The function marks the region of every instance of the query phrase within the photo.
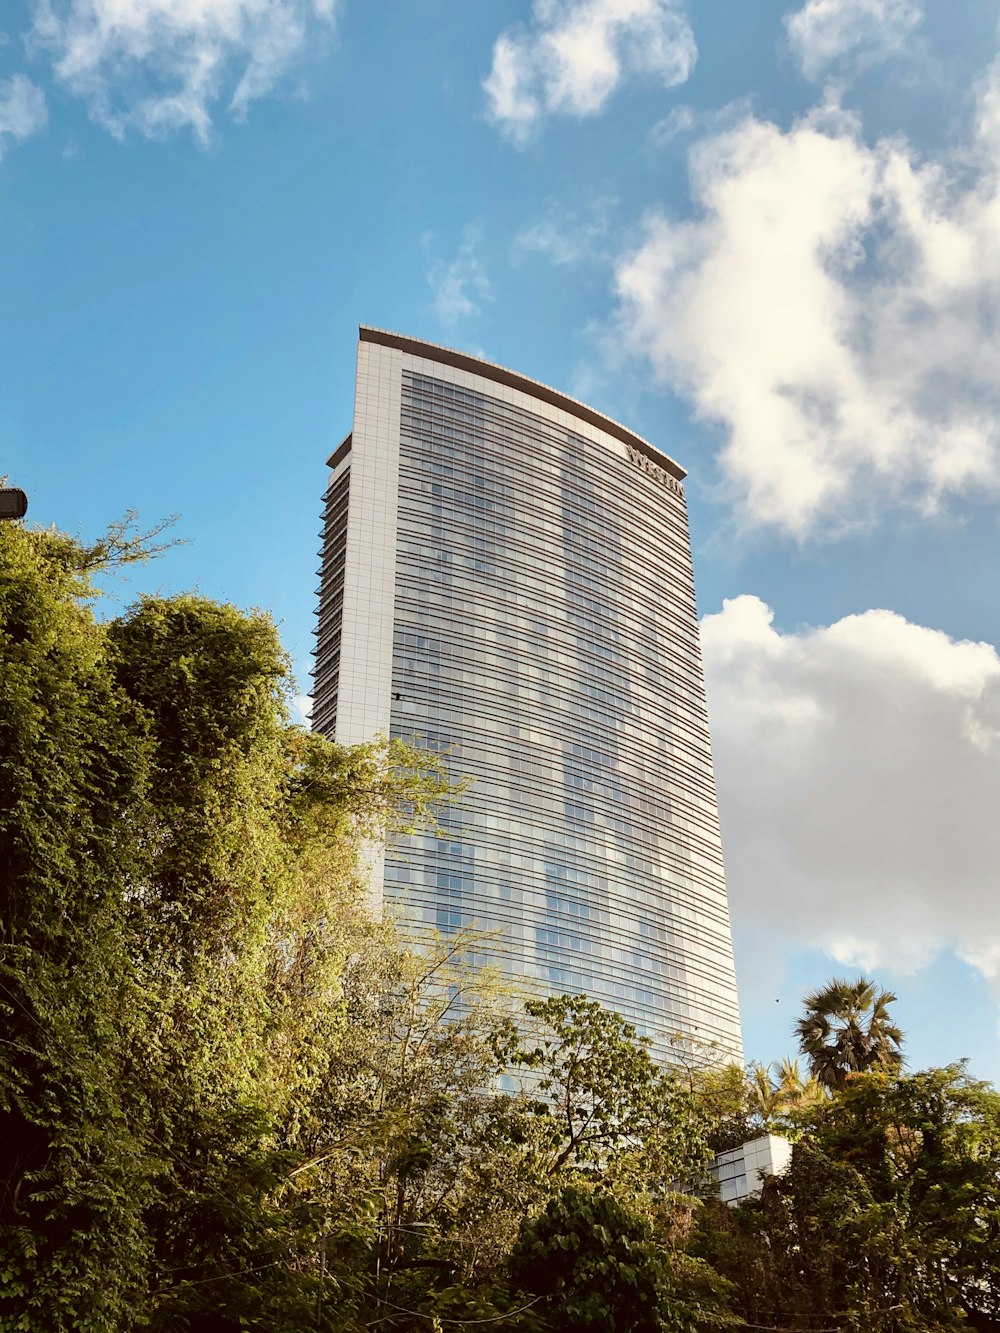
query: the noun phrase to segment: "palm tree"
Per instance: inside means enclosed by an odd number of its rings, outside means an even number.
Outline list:
[[[802,1109],[823,1102],[827,1095],[827,1089],[811,1074],[806,1080],[800,1072],[798,1060],[784,1057],[775,1066],[777,1073],[777,1088],[784,1111]]]
[[[808,1061],[812,1075],[822,1085],[832,1090],[842,1089],[849,1074],[881,1069],[895,1072],[902,1064],[901,1048],[904,1040],[902,1031],[891,1019],[887,1007],[897,999],[895,994],[878,988],[873,981],[861,976],[855,982],[837,978],[805,998],[805,1013],[796,1026],[800,1049]]]
[[[820,1104],[829,1095],[826,1089],[812,1076],[804,1080],[797,1060],[786,1057],[765,1067],[758,1064],[752,1066],[751,1093],[756,1107],[769,1127],[782,1124],[790,1113]]]

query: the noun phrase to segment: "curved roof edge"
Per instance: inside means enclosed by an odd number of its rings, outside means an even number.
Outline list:
[[[652,444],[612,419],[565,394],[528,377],[495,364],[458,351],[384,330],[362,325],[359,329],[359,341],[379,344],[480,376],[520,391],[547,403],[601,430],[638,450],[680,482],[687,473],[676,461]]]

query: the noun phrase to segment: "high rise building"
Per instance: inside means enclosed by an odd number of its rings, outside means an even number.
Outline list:
[[[387,733],[448,754],[452,772],[474,778],[466,794],[444,813],[440,833],[415,836],[389,848],[381,872],[385,903],[410,927],[448,932],[470,925],[492,933],[487,949],[508,973],[544,993],[585,993],[626,1016],[666,1055],[675,1033],[740,1052],[739,1015],[698,636],[682,467],[621,425],[556,391],[487,362],[393,333],[360,329],[353,429],[329,461],[313,716],[314,728],[347,744]]]

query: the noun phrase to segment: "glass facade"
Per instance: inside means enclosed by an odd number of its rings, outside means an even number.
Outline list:
[[[613,437],[585,410],[515,377],[493,384],[494,369],[476,362],[482,373],[434,360],[438,349],[410,343],[416,352],[395,351],[391,462],[396,470],[391,641],[364,650],[392,654],[387,720],[392,734],[446,753],[452,773],[474,779],[466,794],[445,812],[439,834],[417,836],[389,849],[384,864],[384,900],[405,924],[446,933],[469,925],[490,933],[486,953],[510,975],[545,993],[586,993],[626,1016],[665,1054],[678,1034],[740,1054],[739,1019],[701,665],[681,469],[618,426]],[[332,684],[317,679],[316,707],[321,716]],[[350,529],[343,559],[349,574],[353,555]],[[344,576],[331,561],[330,587]]]
[[[324,734],[334,735],[336,730],[337,699],[343,614],[349,503],[350,467],[339,471],[337,478],[328,487],[324,511],[320,599],[314,672],[317,705],[312,718],[312,727]],[[330,461],[338,464],[350,456],[352,439],[348,437]]]

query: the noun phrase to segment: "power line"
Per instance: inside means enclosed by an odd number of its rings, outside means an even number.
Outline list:
[[[415,1311],[394,1304],[376,1295],[376,1301],[397,1313],[404,1313],[412,1317],[433,1321],[436,1319],[440,1324],[461,1325],[461,1326],[495,1324],[508,1319],[531,1308],[541,1300],[540,1296],[523,1305],[495,1316],[480,1318],[453,1319],[438,1315]],[[366,1327],[371,1328],[393,1317],[389,1315],[368,1323]],[[828,1333],[825,1329],[817,1333]],[[839,1329],[832,1333],[840,1333]]]

